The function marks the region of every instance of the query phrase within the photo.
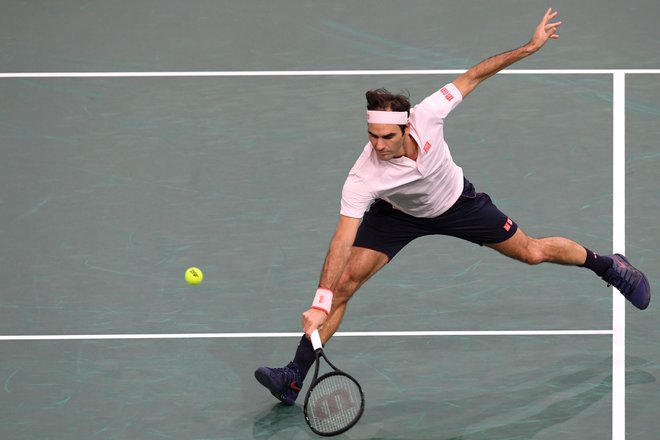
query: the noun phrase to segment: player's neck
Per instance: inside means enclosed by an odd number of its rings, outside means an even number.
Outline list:
[[[404,140],[404,156],[416,162],[418,155],[418,147],[416,141],[408,134]]]

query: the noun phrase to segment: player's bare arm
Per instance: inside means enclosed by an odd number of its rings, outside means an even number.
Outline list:
[[[549,39],[554,39],[558,38],[557,31],[562,21],[550,22],[557,16],[557,12],[549,8],[539,24],[529,42],[523,46],[519,48],[493,56],[477,64],[453,81],[454,85],[458,88],[464,98],[479,84],[503,69],[534,53],[544,46]]]
[[[329,247],[324,263],[319,283],[319,287],[333,291],[339,280],[347,264],[355,238],[361,219],[353,218],[340,215],[335,232],[331,241]],[[316,308],[311,308],[302,314],[302,326],[304,331],[307,336],[311,336],[311,333],[326,321],[327,317],[327,313]]]

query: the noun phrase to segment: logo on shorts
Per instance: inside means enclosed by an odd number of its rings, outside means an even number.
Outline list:
[[[432,147],[431,143],[427,141],[424,146],[423,149],[424,153],[428,153],[429,151]]]
[[[440,91],[448,101],[454,100],[452,99],[454,98],[453,96],[446,87],[444,87],[440,89]]]
[[[504,228],[504,230],[508,232],[511,229],[512,225],[512,220],[509,218],[507,218],[507,220],[503,228]]]

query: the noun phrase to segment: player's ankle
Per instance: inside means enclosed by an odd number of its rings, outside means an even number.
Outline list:
[[[294,358],[291,363],[296,365],[301,380],[304,380],[309,370],[315,361],[315,352],[311,343],[303,334],[300,341],[295,354]]]
[[[587,254],[585,263],[580,266],[590,269],[600,277],[602,277],[606,273],[608,269],[612,267],[613,261],[610,257],[600,255],[586,248],[585,249]]]

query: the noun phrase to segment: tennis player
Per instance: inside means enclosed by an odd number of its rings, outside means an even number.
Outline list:
[[[287,405],[293,405],[307,373],[316,358],[309,336],[318,327],[323,342],[327,341],[338,328],[350,298],[371,277],[390,261],[408,243],[418,237],[434,234],[448,235],[492,248],[507,256],[531,265],[547,262],[588,268],[618,290],[637,308],[645,310],[650,300],[650,287],[646,276],[630,264],[624,255],[600,255],[567,238],[559,237],[533,238],[525,234],[512,219],[498,209],[487,194],[478,192],[464,176],[461,168],[455,164],[443,136],[444,118],[483,81],[501,70],[541,49],[549,39],[556,39],[560,21],[553,22],[558,13],[549,8],[529,42],[521,47],[489,58],[479,63],[411,109],[406,96],[392,94],[383,89],[367,92],[367,127],[369,141],[347,177],[342,192],[340,216],[324,262],[318,289],[311,306],[302,316],[302,327],[305,333],[298,346],[293,361],[283,368],[261,367],[255,371],[255,378],[277,398]]]

